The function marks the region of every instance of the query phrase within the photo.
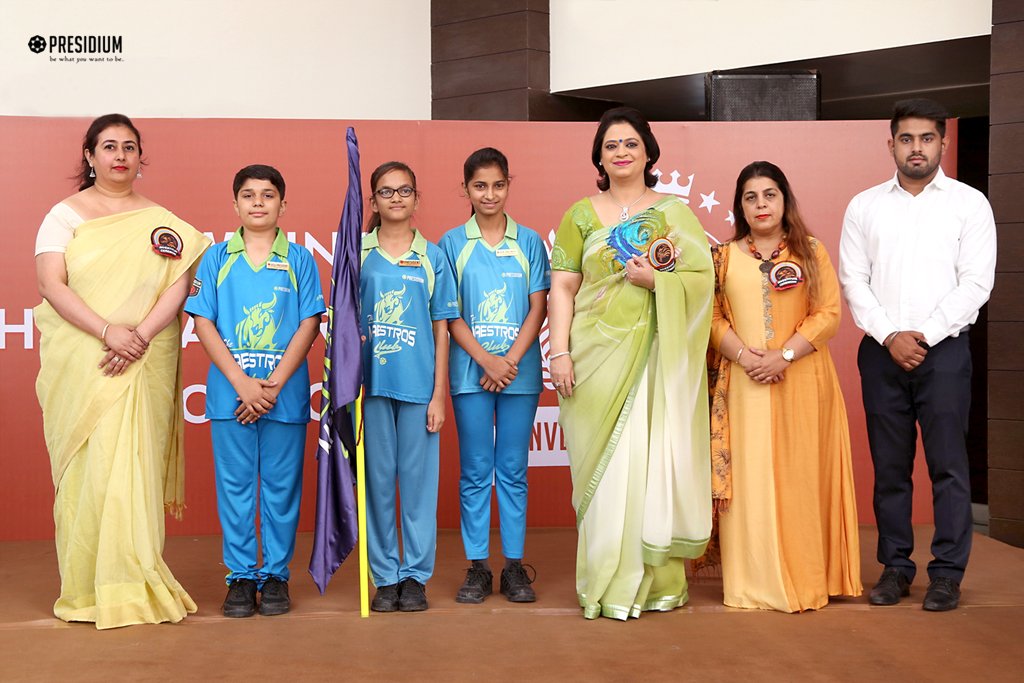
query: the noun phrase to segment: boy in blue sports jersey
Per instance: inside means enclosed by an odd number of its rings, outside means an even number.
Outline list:
[[[436,518],[439,472],[439,433],[443,424],[447,395],[448,321],[458,315],[454,283],[446,256],[415,229],[411,221],[418,203],[415,176],[406,164],[393,161],[380,165],[371,176],[371,212],[362,243],[360,280],[365,398],[363,404],[366,462],[367,541],[370,570],[377,590],[370,609],[380,612],[413,612],[428,609],[425,587],[433,572],[436,548]],[[397,529],[396,498],[400,491],[402,545],[400,554]]]
[[[500,578],[500,591],[510,602],[534,602],[533,578],[522,565],[526,530],[528,450],[542,385],[541,356],[538,335],[546,314],[546,298],[550,283],[550,268],[544,243],[536,232],[518,224],[504,212],[510,181],[507,157],[498,150],[488,147],[473,152],[464,164],[464,188],[474,211],[468,222],[447,232],[439,242],[455,273],[461,317],[451,322],[450,384],[460,448],[460,495],[461,527],[466,557],[472,563],[456,596],[457,603],[479,603],[492,593],[493,575],[488,561],[492,481],[497,494],[504,565]]]
[[[233,184],[235,208],[242,226],[229,240],[206,251],[184,309],[194,317],[196,333],[211,361],[207,383],[206,417],[210,420],[214,455],[218,511],[223,533],[223,555],[229,589],[221,610],[227,617],[248,617],[255,613],[260,592],[259,610],[262,615],[280,615],[290,610],[288,565],[293,555],[299,512],[306,433],[310,415],[309,378],[306,357],[316,336],[325,306],[318,272],[311,253],[289,242],[276,223],[285,210],[285,183],[280,173],[268,165],[250,165],[237,172]],[[258,487],[263,564],[258,567],[255,521]]]

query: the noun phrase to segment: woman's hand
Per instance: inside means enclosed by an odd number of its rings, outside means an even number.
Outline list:
[[[748,348],[748,351],[752,357],[744,368],[750,378],[762,384],[778,383],[784,379],[784,374],[790,363],[782,358],[782,350],[771,350]]]
[[[627,261],[625,265],[625,277],[629,283],[651,290],[655,288],[655,270],[646,258],[635,256]]]
[[[120,355],[111,349],[107,349],[106,353],[98,366],[103,372],[103,376],[117,376],[122,375],[133,361]]]
[[[114,351],[117,356],[132,361],[141,359],[148,346],[147,342],[131,328],[127,326],[110,324],[107,328],[103,340],[107,349]]]
[[[480,381],[480,385],[486,390],[499,392],[510,384],[516,377],[518,373],[517,365],[509,358],[489,354],[480,364],[484,374]]]
[[[445,402],[441,397],[432,398],[427,407],[427,432],[436,433],[440,431],[445,421]]]
[[[566,398],[571,397],[573,393],[573,387],[575,383],[574,375],[573,362],[570,355],[566,354],[549,360],[549,373],[553,384],[556,390],[561,397]]]

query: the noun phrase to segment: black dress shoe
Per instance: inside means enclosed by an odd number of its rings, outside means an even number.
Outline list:
[[[901,598],[909,595],[910,580],[898,569],[889,567],[884,569],[880,579],[872,589],[869,596],[869,602],[873,605],[885,606],[898,604]]]
[[[929,611],[948,611],[958,608],[960,593],[959,583],[949,577],[937,577],[932,579],[927,589],[923,604],[923,609]]]

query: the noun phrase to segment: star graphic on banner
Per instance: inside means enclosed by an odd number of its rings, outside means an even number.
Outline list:
[[[707,195],[700,193],[702,201],[698,208],[706,208],[709,214],[712,212],[713,207],[721,203],[715,199],[715,191],[713,191]]]
[[[733,212],[730,210],[727,217],[725,221],[730,223],[730,225],[735,225],[735,218]]]

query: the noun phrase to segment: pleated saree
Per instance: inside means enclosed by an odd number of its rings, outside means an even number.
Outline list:
[[[560,420],[569,454],[578,533],[576,592],[586,618],[607,617],[626,619],[647,610],[671,610],[689,600],[684,560],[702,555],[711,530],[709,433],[705,355],[712,313],[713,269],[705,233],[688,207],[675,197],[665,197],[649,208],[611,229],[601,225],[588,198],[570,208],[560,226],[552,256],[552,269],[582,273],[583,279],[575,300],[570,345],[576,381],[572,397],[560,400]],[[655,273],[655,292],[628,283],[623,276],[622,252],[643,253],[660,239],[669,239],[676,253],[674,269]]]
[[[105,377],[97,366],[104,354],[99,340],[62,319],[46,301],[35,309],[35,319],[41,334],[41,367],[36,387],[43,414],[45,440],[50,456],[55,493],[54,513],[61,591],[53,612],[62,620],[94,622],[97,628],[180,620],[197,606],[174,578],[163,559],[165,504],[179,516],[183,501],[183,454],[179,324],[176,320],[152,339],[148,351],[119,377]],[[194,265],[210,241],[167,210],[153,207],[87,221],[78,226],[65,254],[69,285],[94,311],[111,323],[134,325],[142,321],[165,290]],[[157,253],[152,242],[155,228],[168,228],[179,237],[180,257]]]

